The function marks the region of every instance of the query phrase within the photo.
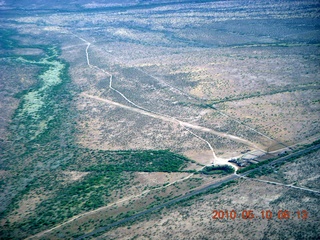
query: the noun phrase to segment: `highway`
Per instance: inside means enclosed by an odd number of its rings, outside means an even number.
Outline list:
[[[77,240],[84,239],[98,233],[104,232],[112,228],[127,222],[132,221],[142,216],[170,205],[174,204],[178,202],[189,198],[196,195],[218,187],[222,185],[238,178],[242,178],[247,179],[247,175],[252,172],[257,170],[263,167],[271,166],[277,163],[280,163],[288,160],[292,158],[303,156],[312,152],[313,151],[320,149],[320,143],[303,149],[288,155],[280,157],[276,159],[268,164],[259,167],[248,171],[242,174],[233,174],[222,180],[199,189],[189,192],[182,196],[180,196],[167,202],[158,205],[143,211],[110,224],[96,229],[75,239]],[[320,192],[303,188],[282,184],[277,183],[276,184],[301,190],[306,190],[314,193],[319,194]],[[276,183],[270,181],[262,181],[268,183]]]
[[[227,183],[240,177],[234,174],[232,175],[231,175],[227,178],[221,181],[212,184],[207,186],[200,189],[189,192],[182,196],[180,196],[174,199],[170,200],[169,201],[153,207],[138,213],[131,216],[110,224],[99,228],[91,232],[76,238],[77,240],[84,239],[98,233],[106,231],[114,227],[119,225],[136,219],[142,216],[170,205],[174,204],[178,202],[189,198],[193,196],[207,191],[211,189],[216,188],[220,186],[225,183]]]

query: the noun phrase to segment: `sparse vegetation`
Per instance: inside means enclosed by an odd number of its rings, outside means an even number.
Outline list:
[[[99,1],[48,1],[40,0],[32,4],[27,1],[0,1],[0,70],[1,74],[0,89],[0,238],[24,238],[58,225],[53,231],[33,238],[74,238],[98,228],[175,198],[228,177],[234,170],[228,166],[210,165],[217,160],[221,164],[244,153],[271,152],[296,144],[307,144],[319,138],[319,59],[318,14],[316,1],[224,1],[197,1],[197,5],[187,1],[108,1],[107,5]],[[277,185],[269,185],[241,179],[235,183],[215,189],[165,209],[145,218],[146,227],[137,222],[106,234],[103,238],[149,238],[153,239],[227,237],[234,239],[263,237],[272,239],[285,234],[278,221],[265,223],[260,221],[223,221],[212,224],[210,214],[213,209],[253,209],[289,207],[294,211],[307,206],[312,215],[319,216],[318,200],[311,194],[301,194]],[[270,168],[263,168],[271,159],[237,171],[244,172],[257,167],[262,167],[248,176],[317,189],[318,175],[317,152],[312,152],[304,158],[291,158],[284,164],[275,164]],[[284,226],[292,232],[287,238],[313,238],[318,233],[313,222],[287,221]],[[79,218],[59,226],[73,217],[84,213]],[[89,212],[101,207],[105,207],[96,212]]]

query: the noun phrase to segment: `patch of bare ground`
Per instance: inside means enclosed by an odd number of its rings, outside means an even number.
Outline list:
[[[62,176],[61,177],[64,181],[69,182],[71,182],[79,180],[88,174],[90,173],[88,172],[71,171],[62,171],[61,174]]]
[[[9,176],[11,175],[11,171],[4,170],[0,170],[0,179],[4,179]]]
[[[204,151],[200,152],[199,151],[189,150],[190,151],[186,151],[182,154],[189,158],[194,160],[199,163],[205,165],[211,164],[212,162],[212,152],[209,150]]]
[[[25,48],[21,49],[15,49],[13,52],[14,54],[19,55],[38,55],[43,54],[43,51],[41,49],[29,48]]]
[[[27,218],[30,215],[34,214],[37,206],[40,203],[48,197],[44,194],[39,193],[45,189],[37,189],[36,191],[32,191],[24,196],[23,199],[20,200],[16,210],[11,214],[9,215],[7,219],[13,224],[17,222],[20,222]]]
[[[170,173],[156,172],[152,173],[144,172],[137,172],[135,173],[136,177],[136,182],[137,180],[140,184],[141,185],[140,188],[149,187],[147,188],[154,186],[161,185],[169,183],[174,182],[187,176],[191,174],[189,173]]]

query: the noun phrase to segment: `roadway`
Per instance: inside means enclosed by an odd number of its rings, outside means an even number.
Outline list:
[[[143,211],[110,224],[96,229],[88,233],[76,238],[76,240],[84,239],[98,233],[104,232],[112,228],[131,221],[135,220],[140,217],[149,213],[153,212],[162,208],[176,203],[207,191],[221,186],[222,185],[232,181],[238,178],[247,178],[246,176],[252,172],[262,168],[263,167],[271,166],[277,163],[281,163],[290,159],[298,157],[303,156],[316,150],[320,149],[320,144],[316,144],[318,145],[311,146],[285,156],[280,157],[271,162],[267,164],[254,169],[248,171],[242,174],[233,174],[222,180],[199,189],[189,192],[184,195],[155,206]],[[320,193],[317,191],[315,191],[297,187],[289,185],[281,184],[277,183],[280,185],[290,187],[297,189],[310,191],[316,193]],[[275,183],[270,181],[263,181],[269,183]]]

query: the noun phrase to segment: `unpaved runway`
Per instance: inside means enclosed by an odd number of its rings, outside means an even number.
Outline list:
[[[212,129],[196,125],[182,121],[179,120],[175,118],[149,112],[142,109],[137,108],[121,104],[121,103],[116,102],[96,96],[91,95],[84,93],[80,94],[86,97],[100,101],[119,107],[151,117],[159,119],[165,121],[179,124],[182,126],[200,131],[205,132],[211,133],[218,136],[225,138],[228,138],[234,141],[239,142],[252,147],[259,150],[264,151],[263,147],[251,142],[248,140],[229,134],[216,131]]]

